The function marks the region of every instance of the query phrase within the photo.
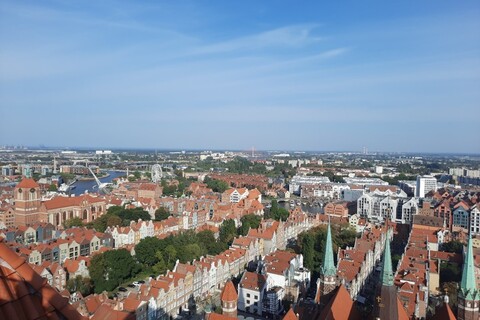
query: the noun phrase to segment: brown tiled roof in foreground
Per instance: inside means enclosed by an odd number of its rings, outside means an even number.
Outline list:
[[[432,318],[432,320],[455,320],[457,319],[453,313],[449,305],[449,304],[444,302],[440,307],[437,307],[435,314]]]
[[[237,318],[221,314],[214,313],[210,313],[205,316],[205,318],[208,320],[237,320]]]
[[[47,284],[46,279],[43,278],[32,269],[25,260],[9,249],[7,245],[0,241],[0,319],[70,319],[74,320],[79,319],[85,319],[68,303],[68,299],[61,296],[57,291]]]
[[[318,319],[327,320],[335,320],[339,319],[352,320],[360,320],[361,318],[360,314],[358,313],[350,296],[343,284],[336,289],[337,290],[334,295],[326,306],[322,311]]]
[[[298,320],[298,316],[294,313],[293,308],[290,308],[290,309],[285,315],[283,319],[284,320]]]

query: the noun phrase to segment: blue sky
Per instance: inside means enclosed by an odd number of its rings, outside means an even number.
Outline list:
[[[12,144],[57,146],[222,149],[248,150],[253,146],[258,149],[311,150],[343,150],[360,151],[366,145],[371,151],[480,152],[480,1],[313,1],[309,2],[285,1],[2,1],[0,8],[0,145]]]

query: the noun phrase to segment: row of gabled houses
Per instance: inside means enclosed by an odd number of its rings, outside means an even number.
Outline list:
[[[31,264],[40,265],[45,261],[63,264],[66,259],[76,259],[80,257],[87,257],[105,248],[113,248],[113,240],[111,235],[82,227],[83,228],[72,228],[64,230],[53,231],[52,237],[41,242],[36,238],[37,241],[15,241],[15,240],[9,241],[18,231],[10,230],[5,230],[0,232],[0,236],[6,240],[6,244],[13,250],[23,257]],[[24,238],[19,236],[16,240],[27,239],[36,234],[34,227],[28,227],[25,232]],[[21,230],[26,227],[20,227]]]
[[[143,221],[133,222],[128,226],[124,227],[116,226],[107,228],[106,233],[110,233],[114,239],[116,248],[128,245],[135,245],[142,239],[146,237],[162,237],[183,230],[194,230],[198,231],[206,229],[210,229],[217,230],[223,221],[227,219],[233,219],[236,225],[240,226],[242,217],[248,214],[263,215],[263,206],[261,203],[261,193],[256,189],[249,190],[245,188],[237,189],[233,188],[223,192],[222,197],[226,202],[222,202],[217,198],[202,198],[198,199],[190,198],[182,198],[178,199],[171,197],[162,198],[158,200],[158,207],[164,207],[170,212],[171,216],[166,220],[153,222],[151,221]],[[203,185],[199,184],[194,184],[198,187],[192,190],[197,190]]]
[[[376,282],[375,273],[375,269],[381,259],[384,250],[385,238],[387,236],[386,227],[376,225],[368,224],[362,233],[360,238],[356,238],[353,247],[339,248],[337,254],[337,277],[344,285],[353,300],[362,300],[362,291],[367,290],[369,285],[374,285]]]
[[[78,302],[78,310],[95,320],[98,310],[103,314],[116,314],[124,311],[125,301],[135,299],[137,308],[134,312],[138,318],[146,317],[146,319],[166,319],[177,314],[183,310],[188,310],[196,301],[207,298],[220,290],[228,279],[235,277],[242,273],[246,265],[251,261],[258,261],[264,256],[279,249],[284,249],[286,243],[285,234],[294,237],[313,226],[313,221],[304,213],[297,211],[292,213],[287,222],[270,221],[263,221],[259,229],[251,230],[247,236],[236,238],[229,249],[215,256],[207,256],[185,264],[177,261],[173,270],[157,277],[139,286],[138,290],[129,294],[127,298],[117,303],[107,302],[99,304],[97,310],[85,308],[91,299],[98,299],[93,296],[86,297],[83,301]],[[105,305],[112,310],[106,313]]]
[[[256,272],[245,272],[242,277],[238,285],[238,310],[249,313],[264,316],[271,316],[275,317],[279,315],[284,311],[282,301],[286,299],[291,301],[292,303],[296,302],[298,297],[305,294],[309,287],[311,275],[310,271],[303,266],[303,256],[292,252],[277,250],[260,259]]]
[[[410,317],[417,319],[425,318],[428,312],[429,300],[433,296],[441,295],[443,290],[440,287],[440,265],[442,261],[457,264],[459,269],[463,259],[461,254],[440,251],[442,240],[439,236],[444,233],[437,227],[414,224],[409,235],[407,244],[399,261],[394,277],[394,284],[397,289],[399,301],[400,301]]]

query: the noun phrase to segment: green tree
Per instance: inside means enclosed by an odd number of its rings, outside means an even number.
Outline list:
[[[105,215],[101,216],[93,221],[91,224],[95,230],[101,232],[105,232],[105,231],[107,227],[107,221],[108,217],[106,213]]]
[[[122,225],[122,219],[119,217],[115,215],[106,215],[106,226],[108,227],[112,227]]]
[[[245,236],[250,228],[255,229],[259,227],[261,221],[261,217],[253,214],[248,214],[250,215],[246,215],[241,218],[241,222],[242,224],[238,231],[238,234],[241,235]]]
[[[313,270],[314,268],[314,241],[313,237],[309,233],[305,234],[301,241],[301,245],[302,251],[304,258],[304,264],[308,269]]]
[[[180,261],[180,262],[185,263],[191,261],[200,257],[202,252],[200,246],[196,243],[191,243],[193,244],[188,244],[184,249],[184,250],[177,251],[178,257]]]
[[[58,189],[56,185],[54,184],[50,184],[49,189],[48,187],[48,191],[57,191]]]
[[[168,196],[172,196],[176,193],[177,189],[177,186],[173,185],[175,184],[170,184],[167,182],[168,181],[164,179],[161,181],[161,185],[163,189],[163,194]]]
[[[170,213],[167,208],[161,207],[155,211],[155,221],[160,221],[168,219],[170,215]]]
[[[442,245],[444,251],[448,252],[457,253],[462,253],[463,249],[463,243],[459,241],[455,240],[453,240],[448,242],[447,242]]]
[[[207,176],[204,180],[204,182],[212,191],[217,192],[223,193],[226,190],[230,188],[230,186],[224,181],[213,179]]]
[[[205,248],[206,253],[212,255],[216,255],[225,250],[225,247],[219,242],[215,239],[214,234],[211,230],[205,230],[200,232],[196,235],[197,239],[197,243],[202,247]]]
[[[278,221],[283,220],[281,221],[286,221],[290,214],[288,210],[279,206],[277,200],[273,199],[271,203],[271,207],[268,214],[266,218],[270,218],[274,219]]]
[[[97,294],[104,291],[111,291],[121,283],[137,274],[141,269],[130,254],[126,249],[119,249],[108,251],[102,254],[97,254],[93,256],[89,268],[89,272],[94,285],[94,289]]]
[[[66,228],[77,227],[81,227],[84,225],[82,219],[78,217],[74,217],[70,219],[69,219],[64,222],[64,227]]]
[[[156,255],[157,251],[161,250],[161,240],[157,238],[153,237],[146,237],[139,242],[135,247],[135,252],[136,258],[139,262],[144,264],[148,266],[152,266],[157,263],[158,263],[158,259]]]
[[[155,255],[157,259],[157,263],[152,267],[152,269],[155,273],[156,274],[164,274],[168,270],[167,265],[164,259],[164,254],[161,250],[157,251]]]
[[[84,296],[86,296],[92,293],[93,291],[93,285],[91,279],[87,277],[83,279],[83,277],[79,275],[76,277],[68,280],[66,286],[67,290],[71,293],[78,291]]]
[[[133,173],[133,174],[136,180],[142,179],[141,178],[141,174],[138,170]]]
[[[220,237],[220,242],[225,243],[229,246],[233,241],[234,237],[238,236],[237,235],[237,231],[235,226],[235,222],[231,219],[228,219],[223,222],[219,230],[220,234],[219,239]]]
[[[460,282],[461,280],[462,275],[462,271],[458,264],[449,262],[441,262],[440,271],[440,278],[442,283],[445,282]]]
[[[106,279],[107,275],[107,263],[104,254],[97,254],[92,257],[89,268],[89,274],[94,284],[94,288],[96,293],[102,292],[106,290],[113,290],[114,286],[111,288],[111,284],[108,284]]]
[[[273,199],[271,202],[271,206],[270,211],[272,211],[273,212],[278,210],[279,209],[278,202],[276,199]]]
[[[177,256],[177,251],[173,245],[168,245],[164,250],[163,252],[166,259],[165,261],[167,265],[167,266],[171,266],[176,260]]]

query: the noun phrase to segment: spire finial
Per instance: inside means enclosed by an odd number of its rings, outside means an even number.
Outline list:
[[[385,243],[385,247],[384,254],[382,271],[381,275],[382,281],[382,285],[387,286],[393,286],[393,275],[392,264],[390,248],[389,237],[389,232],[388,227],[386,231]]]
[[[470,232],[469,234],[468,241],[463,268],[462,277],[460,285],[460,292],[465,299],[472,300],[480,300],[480,299],[476,285],[475,272],[475,268],[474,263],[472,238]]]
[[[321,268],[321,272],[323,275],[330,276],[335,276],[336,274],[336,268],[334,263],[333,246],[331,233],[330,218],[330,214],[329,217],[329,221],[327,229],[327,237],[325,245],[325,253],[322,266]]]

